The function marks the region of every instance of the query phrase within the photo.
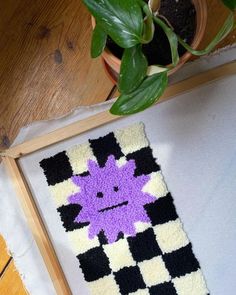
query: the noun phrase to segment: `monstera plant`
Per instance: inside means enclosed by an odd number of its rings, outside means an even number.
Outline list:
[[[197,50],[192,48],[188,43],[175,33],[170,23],[157,12],[160,5],[160,0],[145,1],[139,0],[82,0],[97,22],[93,31],[91,47],[91,56],[95,58],[101,55],[107,43],[108,37],[122,49],[122,56],[118,82],[118,87],[120,95],[111,108],[110,113],[118,115],[128,115],[142,111],[152,105],[160,98],[167,86],[168,82],[168,72],[177,66],[179,62],[179,54],[178,49],[179,43],[186,50],[192,54],[198,56],[208,54],[234,27],[234,14],[236,7],[236,0],[222,0],[225,5],[229,8],[229,15],[219,31],[207,47],[203,50]],[[171,54],[171,63],[166,66],[155,65],[155,70],[150,74],[148,71],[148,62],[143,50],[144,46],[152,41],[157,25],[164,32],[168,40]]]

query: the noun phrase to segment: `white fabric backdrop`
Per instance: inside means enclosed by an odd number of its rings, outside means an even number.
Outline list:
[[[74,294],[87,295],[87,290],[78,266],[78,261],[72,252],[49,194],[44,177],[38,163],[41,159],[54,154],[75,144],[83,142],[89,138],[95,138],[117,128],[139,121],[144,121],[146,128],[146,132],[164,175],[169,189],[172,193],[178,213],[184,224],[184,228],[193,244],[195,254],[199,259],[211,293],[215,295],[234,295],[236,288],[236,203],[235,199],[236,183],[236,106],[235,87],[236,77],[234,76],[205,86],[167,102],[156,106],[140,114],[122,119],[114,123],[110,124],[28,156],[20,160],[24,172],[29,182],[47,225],[55,247],[64,270]],[[25,284],[30,294],[35,295],[54,295],[55,292],[41,257],[29,230],[18,204],[14,191],[3,167],[0,168],[0,196],[1,200],[0,213],[0,230],[6,239]],[[111,103],[106,103],[101,105],[88,108],[81,108],[69,116],[57,120],[35,123],[22,130],[15,143],[17,143],[68,124],[77,120],[108,108]],[[231,48],[223,53],[187,65],[182,71],[182,77],[190,76],[198,68],[198,72],[235,58],[235,49]]]

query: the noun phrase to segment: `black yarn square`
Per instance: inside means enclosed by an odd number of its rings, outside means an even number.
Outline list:
[[[120,159],[123,155],[123,154],[119,145],[115,137],[113,132],[112,132],[103,137],[101,137],[97,139],[89,140],[93,153],[97,159],[98,163],[102,168],[105,164],[109,155],[114,155],[115,159]]]
[[[191,243],[186,246],[181,248],[180,249],[170,253],[166,254],[163,255],[163,259],[168,270],[172,278],[183,276],[186,274],[196,271],[200,268],[199,263],[193,253]]]
[[[132,159],[134,159],[136,164],[135,176],[138,176],[144,174],[146,175],[152,173],[150,172],[155,172],[160,170],[160,168],[158,164],[156,162],[154,156],[153,158],[152,150],[150,147],[146,147],[139,150],[129,154],[125,157],[129,160]]]
[[[108,244],[108,241],[105,235],[103,229],[102,232],[101,230],[97,236],[99,240],[100,245],[104,245]]]
[[[109,266],[109,260],[105,253],[104,252],[102,247],[97,247],[87,251],[86,253],[78,255],[77,258],[78,258],[80,262],[80,266],[83,272],[86,281],[91,282],[99,279],[110,274],[111,270]]]
[[[136,266],[132,267],[125,267],[117,272],[115,274],[114,272],[115,279],[119,286],[121,294],[124,295],[137,291],[139,289],[143,289],[145,288],[145,284],[143,280],[142,276],[138,267],[139,266]]]
[[[58,208],[57,209],[57,210],[60,214],[61,219],[66,232],[81,228],[87,225],[89,225],[89,222],[85,223],[80,223],[74,222],[75,219],[79,213],[82,207],[78,204],[70,204],[68,205],[64,205]]]
[[[175,288],[174,287],[173,283],[169,282],[165,283],[164,283],[154,286],[152,286],[149,290],[150,295],[178,295]]]
[[[155,237],[155,235],[152,228],[150,228],[145,231],[141,233],[139,233],[134,237],[129,237],[127,238],[129,245],[130,250],[135,261],[139,262],[150,259],[154,257],[162,254]]]
[[[65,151],[63,151],[50,158],[44,159],[40,162],[40,165],[44,171],[48,184],[49,185],[54,185],[68,179],[72,176],[73,172],[70,164],[68,156],[67,156]]]
[[[108,240],[104,233],[103,229],[102,231],[99,232],[98,237],[100,245],[103,245],[108,244]],[[119,232],[116,240],[117,241],[121,239],[124,239],[124,234],[121,232]]]
[[[170,193],[168,193],[165,197],[157,199],[154,203],[151,203],[144,206],[153,226],[158,225],[156,224],[161,224],[177,219],[178,217],[173,201],[173,199]]]

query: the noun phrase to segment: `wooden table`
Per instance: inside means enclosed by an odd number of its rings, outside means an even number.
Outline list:
[[[33,2],[29,0],[10,0],[1,2],[0,19],[0,150],[7,148],[14,139],[22,126],[34,121],[58,117],[69,112],[80,105],[88,105],[104,101],[113,96],[116,90],[104,72],[100,59],[92,60],[89,55],[91,32],[90,16],[84,7],[82,1],[72,0],[41,0]],[[4,240],[0,237],[0,294],[19,295],[27,294],[18,274],[15,270],[13,259],[7,254]],[[208,4],[208,20],[207,31],[200,47],[204,47],[216,33],[224,21],[228,12],[219,0],[206,0]],[[218,47],[220,48],[235,43],[236,31],[233,31]]]

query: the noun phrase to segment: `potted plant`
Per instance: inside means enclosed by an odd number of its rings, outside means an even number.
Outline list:
[[[234,27],[234,12],[236,8],[236,0],[222,0],[225,5],[231,10],[228,17],[220,30],[207,47],[203,50],[197,50],[196,48],[200,41],[206,24],[206,10],[204,0],[193,0],[193,7],[197,15],[197,21],[194,31],[196,32],[195,37],[184,40],[181,35],[170,21],[162,12],[162,3],[170,1],[178,2],[181,0],[152,0],[148,1],[138,0],[83,0],[85,4],[95,19],[91,47],[91,55],[94,59],[104,52],[105,58],[108,53],[109,44],[120,51],[121,56],[121,61],[116,70],[119,71],[118,88],[121,94],[111,108],[110,112],[117,115],[126,115],[136,113],[147,108],[157,101],[161,96],[166,88],[168,83],[168,75],[180,67],[189,58],[191,54],[198,56],[208,54]],[[158,45],[155,36],[157,32],[162,34],[168,40],[170,52],[170,62],[166,59],[166,63],[155,62],[154,54],[148,55],[149,51],[153,53],[152,48]],[[163,38],[163,43],[158,42],[159,48],[165,48]],[[188,2],[192,5],[191,0],[184,0]],[[149,68],[150,61],[154,61]],[[184,53],[183,49],[188,52]]]
[[[165,20],[177,34],[195,49],[198,47],[203,37],[207,21],[207,7],[206,0],[183,0],[179,1],[173,0],[161,0],[156,1],[150,0],[148,3],[151,10]],[[143,45],[143,52],[147,58],[149,67],[148,72],[156,68],[151,66],[156,64],[165,65],[171,64],[171,54],[168,40],[162,28],[154,24],[155,26],[154,36],[151,42]],[[117,83],[120,70],[121,60],[123,49],[116,45],[116,44],[112,39],[108,37],[102,56],[105,68],[111,80],[115,83]],[[187,51],[180,45],[178,46],[179,60],[178,65],[168,72],[168,76],[172,74],[176,71],[191,57],[191,53]],[[94,29],[96,24],[94,17],[92,17],[92,25]]]

